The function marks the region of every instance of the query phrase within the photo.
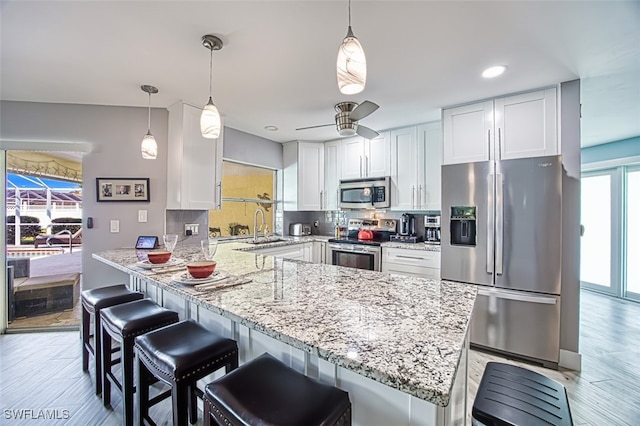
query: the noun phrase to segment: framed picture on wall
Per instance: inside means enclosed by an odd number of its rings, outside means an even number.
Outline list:
[[[150,202],[150,197],[149,178],[96,178],[96,190],[98,202]]]

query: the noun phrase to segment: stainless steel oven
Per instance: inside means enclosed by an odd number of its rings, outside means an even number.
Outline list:
[[[342,266],[375,271],[380,271],[381,247],[378,245],[370,245],[341,243],[328,243],[328,258],[332,265]]]

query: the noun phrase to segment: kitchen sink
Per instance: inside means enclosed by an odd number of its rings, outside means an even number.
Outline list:
[[[251,239],[245,242],[252,244],[258,245],[263,244],[273,243],[285,241],[289,241],[280,237],[270,237],[266,238],[262,237],[260,238],[259,238],[255,241]]]

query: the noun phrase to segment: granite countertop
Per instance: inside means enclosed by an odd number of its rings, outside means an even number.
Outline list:
[[[119,249],[93,254],[94,258],[127,273],[152,281],[166,289],[227,318],[333,363],[401,391],[440,406],[448,405],[451,389],[462,353],[476,294],[475,286],[444,281],[407,277],[357,269],[285,259],[242,251],[252,245],[240,242],[220,243],[216,255],[217,271],[252,280],[248,283],[222,289],[203,291],[173,282],[170,278],[177,272],[155,273],[138,267],[135,249]],[[190,261],[201,257],[198,246],[184,246],[176,248],[173,256]]]

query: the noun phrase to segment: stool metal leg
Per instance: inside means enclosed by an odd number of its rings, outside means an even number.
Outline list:
[[[82,328],[82,371],[88,371],[89,355],[89,351],[88,347],[90,338],[90,314],[83,305],[81,310],[82,314],[81,326]]]
[[[111,383],[106,374],[111,371],[112,361],[111,363],[112,343],[112,339],[108,332],[102,327],[99,333],[102,334],[101,345],[97,356],[101,357],[103,390],[102,390],[103,405],[106,407],[110,405],[111,387]]]
[[[122,374],[122,389],[124,409],[125,426],[133,425],[134,413],[134,398],[133,396],[135,387],[134,382],[134,376],[133,372],[134,366],[134,352],[133,341],[130,339],[123,339],[121,346]]]

